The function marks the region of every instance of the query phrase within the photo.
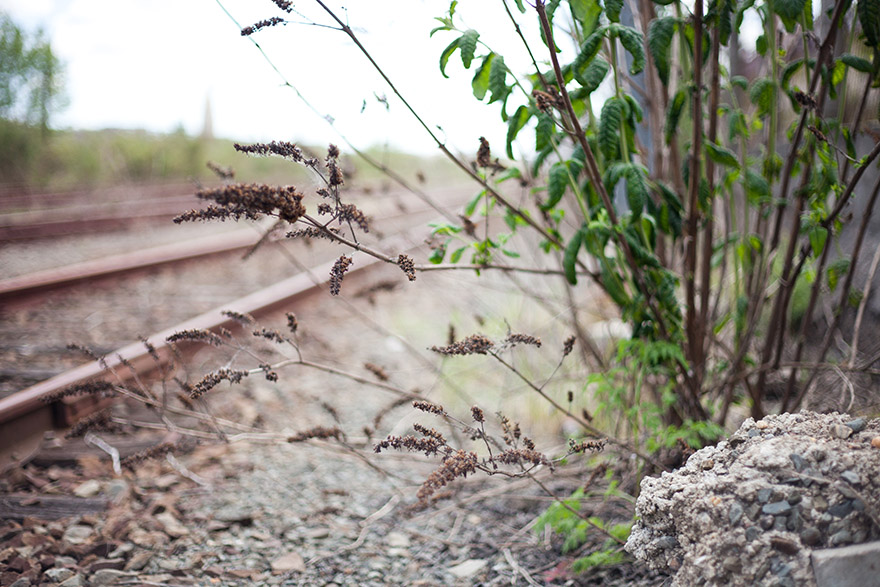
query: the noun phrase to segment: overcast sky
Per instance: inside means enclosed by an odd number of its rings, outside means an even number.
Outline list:
[[[290,88],[281,87],[281,79],[214,0],[3,0],[2,5],[16,23],[32,31],[42,27],[66,67],[69,107],[54,120],[58,128],[141,128],[164,133],[182,125],[190,134],[202,132],[206,100],[210,99],[215,135],[243,141],[289,140],[315,144],[340,141],[337,134],[321,117],[312,113]],[[479,136],[485,135],[500,153],[506,130],[498,115],[498,105],[479,104],[472,96],[470,82],[474,70],[465,71],[457,54],[450,60],[447,80],[438,71],[439,52],[454,38],[450,32],[427,36],[450,4],[445,0],[358,0],[348,3],[328,2],[355,30],[367,48],[430,126],[443,126],[439,136],[465,152],[475,151]],[[285,76],[320,111],[335,118],[337,128],[359,147],[390,142],[399,148],[420,153],[436,152],[432,142],[344,33],[327,28],[294,23],[261,31],[254,36]],[[527,70],[527,58],[497,2],[462,2],[458,12],[515,70]],[[282,13],[270,0],[224,0],[224,5],[243,26],[274,16],[284,16],[290,21],[334,24],[314,1],[294,3],[302,15]],[[532,13],[522,19],[528,33],[537,31]],[[388,96],[390,112],[375,97]]]

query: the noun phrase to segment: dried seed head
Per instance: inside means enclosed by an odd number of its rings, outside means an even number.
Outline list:
[[[430,429],[418,423],[414,423],[413,426],[416,431],[422,434],[427,437],[435,438],[442,443],[446,443],[445,437],[439,432],[435,429],[431,428]]]
[[[445,409],[440,405],[431,403],[431,402],[421,400],[413,401],[412,406],[416,409],[429,413],[440,415],[445,415]]]
[[[259,143],[251,145],[244,145],[236,143],[233,145],[235,150],[246,154],[262,156],[275,155],[290,159],[296,162],[305,162],[302,150],[293,143],[273,141],[267,144]]]
[[[323,202],[318,205],[317,211],[318,210],[318,215],[324,215],[329,214],[333,211],[331,207],[328,203],[324,202]]]
[[[332,158],[335,159],[339,157],[340,156],[340,152],[337,146],[333,144],[329,144],[328,149],[328,158]]]
[[[493,461],[505,464],[513,464],[522,465],[528,463],[535,465],[544,465],[552,468],[552,464],[545,455],[536,451],[532,448],[525,448],[523,449],[508,449],[499,454],[495,455],[492,459]]]
[[[352,204],[340,204],[337,210],[337,217],[341,223],[343,221],[355,223],[365,232],[369,232],[369,223],[368,219],[362,211]]]
[[[799,90],[794,92],[794,96],[795,100],[804,107],[809,109],[814,110],[818,107],[818,105],[814,97]]]
[[[202,329],[190,329],[176,332],[166,338],[167,342],[175,342],[183,340],[195,342],[201,342],[209,344],[213,346],[221,346],[224,340],[218,335],[210,331]]]
[[[251,315],[228,310],[220,312],[221,314],[243,325],[251,325],[255,323],[255,319]]]
[[[298,433],[287,438],[287,443],[301,442],[310,439],[324,439],[333,438],[340,441],[344,435],[338,427],[334,427],[330,428],[318,426],[308,430]]]
[[[574,397],[574,393],[572,390],[568,390],[567,393],[567,400],[569,404],[573,402]]]
[[[93,381],[84,383],[72,385],[56,392],[43,396],[39,399],[45,403],[50,403],[66,397],[85,395],[98,395],[101,397],[111,397],[114,393],[114,385],[105,381]]]
[[[241,30],[241,36],[249,36],[263,28],[275,26],[276,25],[285,22],[281,17],[272,17],[269,19],[262,20]]]
[[[288,13],[293,12],[293,3],[287,0],[272,0],[280,9]]]
[[[484,414],[482,409],[477,406],[472,406],[471,411],[472,416],[474,420],[479,423],[485,422]]]
[[[218,188],[199,190],[196,194],[200,199],[215,201],[217,205],[211,205],[202,210],[191,210],[176,217],[173,222],[178,223],[188,221],[224,219],[230,218],[236,220],[245,219],[256,220],[265,215],[271,215],[293,224],[306,213],[302,200],[304,196],[293,186],[271,186],[263,184],[231,184]]]
[[[460,477],[466,477],[467,475],[475,472],[478,462],[478,457],[476,453],[459,450],[454,453],[444,458],[441,466],[430,475],[422,485],[417,493],[417,497],[421,502],[425,502],[428,498],[440,488]]]
[[[408,256],[404,254],[399,254],[397,264],[406,275],[409,281],[416,281],[415,267],[412,259]]]
[[[112,421],[112,409],[108,408],[87,416],[77,421],[65,435],[65,438],[73,438],[82,436],[89,431],[98,431],[113,432],[121,430],[121,425]]]
[[[519,344],[524,344],[533,345],[540,348],[542,344],[540,339],[530,335],[514,333],[507,336],[503,343],[512,345]]]
[[[207,167],[221,179],[226,180],[230,180],[234,178],[235,173],[232,167],[224,167],[212,161],[208,161],[206,164]]]
[[[292,313],[287,313],[286,315],[288,328],[292,334],[296,334],[298,327],[298,321],[296,315]]]
[[[163,456],[174,450],[176,444],[168,442],[153,446],[145,450],[132,455],[122,460],[121,464],[125,469],[134,470],[138,464],[151,459]]]
[[[389,375],[382,367],[372,363],[367,362],[362,366],[366,369],[372,373],[381,381],[389,381]]]
[[[603,450],[606,443],[606,439],[589,439],[579,442],[575,442],[572,438],[569,441],[569,451],[575,453],[581,453],[589,451],[592,452],[598,452]]]
[[[253,336],[263,338],[273,342],[280,343],[286,342],[286,339],[276,330],[272,330],[265,328],[261,328],[263,329],[253,331]]]
[[[346,273],[353,262],[352,258],[342,255],[336,261],[331,271],[330,284],[330,291],[332,295],[338,295],[341,288],[341,283],[344,277],[345,271]]]
[[[480,334],[475,334],[468,337],[463,340],[444,347],[433,346],[430,350],[445,355],[457,355],[486,354],[494,345],[490,339]]]
[[[411,435],[401,437],[399,436],[390,436],[380,442],[374,446],[374,452],[379,453],[384,449],[392,448],[397,450],[404,449],[423,453],[427,456],[431,456],[439,453],[445,445],[445,442],[433,436],[427,436],[420,438],[415,437]]]
[[[194,399],[198,398],[221,382],[227,379],[231,383],[239,383],[241,379],[249,375],[248,370],[232,370],[223,368],[205,375],[190,391],[190,397]]]
[[[480,143],[480,146],[478,150],[476,162],[478,167],[487,167],[491,166],[491,153],[489,143],[482,135],[479,139]]]
[[[573,335],[569,337],[564,341],[563,352],[563,356],[567,356],[572,352],[574,345],[576,341],[576,337]]]

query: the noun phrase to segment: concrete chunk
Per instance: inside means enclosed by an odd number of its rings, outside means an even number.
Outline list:
[[[812,565],[818,587],[859,587],[880,586],[880,541],[867,543],[831,549],[816,550],[812,552]]]

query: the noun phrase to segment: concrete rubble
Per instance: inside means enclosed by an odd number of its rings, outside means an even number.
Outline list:
[[[841,414],[798,413],[769,416],[757,422],[749,418],[729,439],[694,453],[680,470],[643,480],[636,508],[638,520],[627,543],[627,550],[654,569],[675,573],[673,585],[739,585],[816,586],[819,575],[821,587],[850,585],[827,569],[846,569],[849,574],[874,560],[870,554],[859,558],[841,553],[848,545],[865,545],[866,552],[876,554],[880,532],[880,419],[869,420]],[[848,564],[833,566],[843,556],[850,556]],[[880,581],[875,569],[871,579]],[[879,583],[861,583],[860,587]]]

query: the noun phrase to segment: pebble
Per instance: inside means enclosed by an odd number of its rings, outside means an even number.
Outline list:
[[[797,472],[801,472],[808,466],[808,462],[801,456],[795,453],[791,453],[789,457],[794,465]]]
[[[71,544],[83,544],[89,539],[92,534],[93,530],[90,526],[80,525],[72,525],[63,533],[63,540]]]
[[[796,542],[782,537],[773,537],[771,540],[771,545],[777,550],[786,554],[792,555],[797,554],[799,549]]]
[[[783,500],[765,505],[762,508],[762,513],[772,515],[777,515],[786,514],[791,511],[792,507],[788,501]]]
[[[665,549],[669,549],[674,548],[679,546],[678,540],[672,536],[666,535],[656,539],[655,544],[658,548]]]
[[[871,447],[876,448],[880,449],[880,436],[874,436],[871,441]]]
[[[763,488],[758,491],[757,498],[760,503],[767,503],[772,495],[772,488]]]
[[[853,500],[846,500],[842,502],[834,505],[828,508],[828,512],[833,516],[838,517],[844,517],[853,511]]]
[[[449,572],[458,578],[463,579],[471,577],[479,572],[487,565],[487,561],[480,559],[468,559],[450,568],[449,567]]]
[[[844,424],[849,427],[856,433],[861,432],[867,425],[867,421],[863,418],[857,418]]]
[[[83,587],[84,583],[83,579],[81,575],[77,574],[59,584],[59,587]]]
[[[386,542],[389,547],[398,548],[405,548],[409,547],[411,543],[410,538],[406,534],[399,532],[390,532],[386,537]]]
[[[818,543],[821,537],[819,530],[814,527],[810,526],[805,528],[800,532],[799,536],[803,544],[808,546],[812,546]]]
[[[748,541],[752,541],[756,539],[761,533],[761,529],[757,526],[751,526],[746,529],[746,538]]]
[[[89,580],[89,584],[93,587],[99,587],[113,585],[117,584],[125,575],[125,573],[121,571],[110,569],[102,569],[94,573]]]
[[[744,509],[742,505],[738,502],[734,502],[730,507],[729,512],[729,521],[731,525],[737,525],[741,519],[744,513]]]
[[[773,527],[774,523],[774,517],[769,515],[765,515],[759,520],[759,524],[762,529],[767,530]]]
[[[861,485],[861,481],[860,476],[855,472],[850,470],[846,470],[840,475],[842,479],[853,485]]]
[[[836,424],[831,426],[830,430],[831,436],[841,439],[846,439],[850,437],[853,433],[853,429],[845,425]]]
[[[27,577],[21,577],[9,585],[9,587],[31,587],[31,580]]]
[[[122,479],[114,479],[109,483],[105,489],[105,492],[108,498],[114,503],[118,503],[128,496],[130,489],[129,483]]]
[[[852,533],[848,530],[840,530],[840,531],[832,535],[829,540],[830,544],[835,546],[840,545],[851,543],[853,539]]]
[[[289,572],[302,572],[306,569],[304,560],[300,553],[292,552],[275,559],[271,564],[272,572],[276,574],[281,574]]]
[[[84,482],[76,487],[73,492],[77,497],[84,498],[94,497],[100,493],[101,489],[101,485],[99,481],[93,479]]]
[[[45,571],[44,576],[53,582],[62,582],[66,580],[75,575],[75,573],[73,570],[65,568],[53,568]]]
[[[155,519],[162,525],[165,532],[167,534],[173,538],[179,538],[189,534],[189,530],[178,521],[168,510],[155,516]]]

